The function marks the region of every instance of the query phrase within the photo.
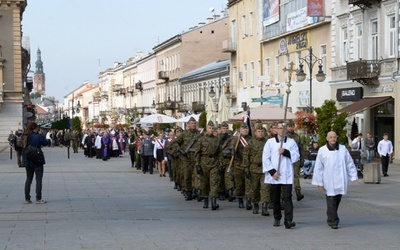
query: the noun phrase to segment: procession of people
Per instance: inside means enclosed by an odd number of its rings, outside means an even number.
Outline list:
[[[72,147],[74,153],[81,152],[88,158],[106,161],[116,157],[128,156],[131,167],[143,173],[153,175],[157,171],[159,178],[168,177],[172,184],[173,189],[181,193],[185,201],[195,200],[201,202],[204,209],[218,210],[224,206],[220,201],[237,202],[238,209],[245,209],[262,216],[270,216],[270,210],[274,219],[272,224],[276,227],[280,226],[282,217],[286,230],[295,227],[292,193],[294,193],[298,202],[305,198],[300,185],[300,170],[304,170],[304,178],[312,178],[312,184],[325,193],[327,202],[327,223],[333,229],[337,229],[339,224],[338,209],[342,196],[346,194],[348,181],[356,182],[358,177],[356,167],[346,147],[337,143],[337,135],[333,130],[326,135],[326,145],[322,145],[321,149],[316,141],[312,141],[307,160],[303,155],[303,146],[299,136],[295,131],[293,121],[283,121],[273,122],[268,129],[259,120],[252,125],[248,122],[242,122],[236,131],[231,131],[227,122],[219,124],[209,121],[204,128],[199,128],[196,120],[192,116],[183,128],[178,126],[173,128],[157,129],[142,128],[139,124],[127,129],[87,129],[82,132],[66,130],[57,131],[53,130],[39,132],[50,147],[59,146]],[[387,176],[387,159],[393,151],[393,147],[385,134],[378,147],[383,164],[383,174]],[[10,140],[16,148],[21,147],[18,138],[23,132],[19,129],[17,134]],[[353,143],[360,150],[361,133]],[[333,173],[341,172],[340,177]],[[26,200],[31,199],[27,194]],[[37,199],[41,200],[40,193]]]

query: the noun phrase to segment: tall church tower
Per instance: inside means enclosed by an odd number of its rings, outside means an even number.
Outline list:
[[[34,74],[34,82],[33,86],[34,92],[37,92],[43,95],[45,92],[45,75],[43,71],[43,63],[41,59],[41,52],[39,48],[38,47],[37,54],[37,60],[35,64],[36,68]]]

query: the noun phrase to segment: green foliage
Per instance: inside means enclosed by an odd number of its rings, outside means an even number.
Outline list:
[[[79,132],[83,131],[82,130],[81,121],[79,117],[74,117],[72,120],[72,126],[71,130],[77,130]]]
[[[234,123],[232,127],[232,130],[235,131],[239,131],[240,127],[240,123]]]
[[[202,128],[206,128],[207,122],[207,120],[206,115],[207,115],[205,111],[203,111],[200,115],[198,123],[198,126]]]
[[[68,119],[66,118],[62,118],[64,119],[53,122],[51,127],[52,129],[63,130],[67,128],[68,128]]]
[[[354,118],[351,126],[351,130],[350,139],[353,140],[357,137],[359,132],[358,128],[358,124],[355,122],[355,118]]]
[[[37,92],[33,93],[30,94],[30,99],[35,99],[41,97],[41,94]]]
[[[347,121],[346,122],[347,112],[344,112],[338,115],[338,111],[335,105],[335,101],[331,100],[325,100],[324,104],[319,108],[315,108],[316,114],[317,112],[318,133],[320,137],[318,142],[320,146],[324,145],[326,142],[326,136],[328,132],[333,131],[337,133],[338,139],[339,144],[347,144],[348,141],[345,128]]]

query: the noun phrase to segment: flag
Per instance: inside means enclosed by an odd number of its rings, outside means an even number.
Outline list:
[[[249,129],[249,135],[252,136],[251,127],[250,114],[250,110],[248,107],[248,111],[247,109],[246,114],[245,113],[242,117],[242,122],[247,124],[247,125]]]
[[[239,139],[243,146],[244,147],[246,147],[248,144],[245,138],[241,136],[240,135]]]

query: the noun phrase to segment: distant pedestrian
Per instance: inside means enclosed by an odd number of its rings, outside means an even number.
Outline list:
[[[153,175],[153,160],[154,142],[155,141],[150,138],[151,134],[148,130],[145,134],[140,146],[140,151],[142,159],[142,168],[144,175],[147,171],[148,172]]]
[[[12,143],[14,143],[15,135],[13,131],[11,131],[8,137],[8,141],[11,148],[14,144]]]
[[[13,144],[14,144],[14,148],[17,154],[17,161],[18,167],[22,167],[22,159],[23,141],[23,133],[22,129],[18,129],[15,136]]]
[[[30,193],[30,189],[34,174],[36,177],[36,204],[43,204],[47,202],[42,199],[42,181],[45,161],[42,163],[35,163],[27,158],[25,151],[27,146],[32,146],[37,148],[41,148],[42,146],[46,146],[49,144],[46,140],[44,135],[38,133],[39,127],[34,121],[28,125],[26,132],[24,134],[24,140],[23,161],[23,165],[26,169],[26,176],[27,176],[25,184],[25,204],[29,204],[32,203]]]
[[[327,144],[320,148],[316,160],[312,182],[312,185],[318,186],[319,190],[325,192],[327,205],[327,224],[333,229],[338,229],[339,220],[338,213],[337,213],[342,196],[347,193],[347,189],[348,179],[353,182],[357,182],[358,177],[356,168],[353,160],[347,148],[343,145],[338,144],[337,140],[337,136],[335,132],[332,131],[328,133],[326,138]]]
[[[367,135],[367,137],[365,141],[366,155],[367,163],[371,163],[372,157],[374,153],[375,143],[374,139],[372,138],[371,133],[368,132]]]
[[[386,133],[383,134],[383,139],[378,143],[378,147],[377,148],[380,158],[381,158],[382,170],[384,177],[388,177],[388,167],[391,155],[392,155],[393,151],[393,146],[391,141],[389,140],[388,139],[388,134]]]
[[[360,162],[361,166],[363,163],[363,159],[364,143],[363,134],[361,133],[359,133],[356,138],[353,139],[352,144],[351,146],[353,150],[361,152],[360,153]]]

